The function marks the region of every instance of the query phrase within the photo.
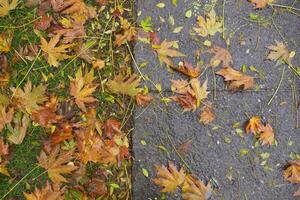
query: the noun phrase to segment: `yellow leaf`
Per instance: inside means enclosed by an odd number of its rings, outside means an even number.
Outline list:
[[[10,177],[10,175],[6,167],[2,165],[0,165],[0,174],[2,174],[6,176]]]
[[[4,32],[0,34],[0,53],[3,52],[9,52],[11,49],[11,45],[13,37],[13,32],[11,31],[6,31],[8,32]]]
[[[281,42],[275,41],[276,43],[276,45],[271,45],[267,47],[267,48],[271,50],[267,57],[267,59],[274,61],[281,59],[285,62],[290,63],[291,61],[290,53],[289,52],[286,46]]]
[[[139,87],[139,83],[140,85],[141,78],[134,74],[127,76],[123,76],[120,74],[113,79],[114,80],[110,80],[107,82],[107,86],[111,92],[118,94],[122,94],[127,95],[131,97],[135,97],[135,96],[144,89],[140,88]]]
[[[210,184],[205,185],[203,182],[189,175],[188,175],[185,180],[182,188],[183,194],[182,196],[184,200],[204,200],[209,199],[209,198],[211,195],[212,189]]]
[[[10,11],[16,8],[19,3],[18,0],[10,0],[12,1],[8,0],[0,0],[0,17],[3,17],[9,14],[9,10]],[[10,1],[10,3],[8,2]]]
[[[64,188],[61,189],[59,184],[56,184],[50,185],[48,181],[45,186],[41,189],[37,189],[39,188],[35,187],[34,193],[23,193],[26,200],[64,200]]]
[[[24,113],[23,117],[17,115],[14,119],[13,122],[14,122],[12,126],[12,124],[8,124],[7,127],[10,133],[8,136],[8,140],[14,144],[21,144],[23,141],[25,137],[30,121],[29,117],[25,114]]]
[[[291,183],[300,183],[300,160],[289,161],[289,166],[284,170],[283,175],[286,180]]]
[[[202,102],[203,99],[206,99],[209,93],[207,90],[207,84],[208,80],[205,81],[202,85],[201,87],[199,80],[196,78],[192,78],[190,82],[191,86],[195,93],[195,96],[197,100],[197,107],[199,107],[201,102]]]
[[[251,118],[248,123],[245,129],[246,133],[250,133],[249,132],[253,134],[256,134],[259,130],[260,127],[264,125],[261,122],[261,118],[257,116],[255,116]]]

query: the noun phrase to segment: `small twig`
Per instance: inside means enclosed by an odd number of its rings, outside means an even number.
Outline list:
[[[300,8],[297,8],[289,6],[279,4],[269,3],[270,7],[271,6],[282,8],[289,9],[293,10],[300,11]]]
[[[223,28],[222,35],[223,39],[225,40],[225,8],[226,0],[223,0],[222,11],[223,15],[222,24],[222,30]]]
[[[278,85],[276,89],[271,98],[267,104],[268,105],[270,105],[272,101],[277,94],[282,83],[285,71],[286,66],[285,65],[282,71],[281,77]]]

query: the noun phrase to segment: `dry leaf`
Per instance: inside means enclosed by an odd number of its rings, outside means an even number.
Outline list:
[[[8,61],[6,56],[0,54],[0,87],[2,87],[2,88],[6,87],[10,79],[10,75],[8,71],[9,71],[8,68]]]
[[[186,94],[174,96],[170,98],[172,99],[181,105],[183,108],[184,109],[183,112],[190,111],[195,111],[197,108],[197,99],[189,93],[186,93]]]
[[[284,170],[283,175],[286,181],[290,182],[291,183],[300,183],[300,160],[296,160],[292,161],[289,161],[289,166]]]
[[[257,9],[265,8],[268,4],[272,3],[274,0],[249,0],[255,7]]]
[[[15,118],[13,120],[13,125],[12,123],[7,125],[7,127],[10,133],[8,136],[8,140],[14,144],[21,144],[23,141],[26,135],[27,129],[30,124],[30,118],[25,114],[22,116],[17,113]]]
[[[121,128],[121,124],[118,120],[110,118],[111,119],[107,119],[103,125],[103,129],[105,134],[108,138],[112,138],[115,134],[120,133],[121,133],[120,126]]]
[[[113,80],[109,80],[107,83],[107,86],[111,92],[118,94],[122,94],[127,95],[131,97],[135,97],[136,95],[142,91],[142,88],[139,88],[139,83],[140,85],[141,78],[134,74],[127,76],[122,76],[122,74],[120,74],[116,76],[115,77]]]
[[[71,164],[67,163],[70,162],[73,158],[73,151],[62,152],[59,146],[57,146],[50,152],[49,156],[42,150],[39,157],[37,158],[39,165],[43,168],[47,170],[49,178],[55,183],[66,182],[68,182],[65,177],[62,176],[62,174],[71,174],[77,167],[73,165],[75,164],[69,163]]]
[[[33,44],[27,44],[29,45],[20,46],[18,50],[14,56],[13,59],[13,63],[16,64],[20,59],[24,60],[25,59],[31,61],[33,61],[36,56],[38,55],[38,50],[39,52],[38,46]]]
[[[181,57],[186,56],[173,48],[176,46],[177,46],[177,41],[170,41],[164,40],[160,45],[157,44],[153,44],[152,47],[156,52],[158,56],[159,61],[163,63],[164,63],[169,66],[173,66],[174,65],[170,58],[177,57]]]
[[[193,90],[195,94],[196,100],[197,98],[197,104],[196,102],[197,107],[199,107],[201,102],[202,102],[202,100],[206,99],[209,93],[207,90],[207,84],[208,80],[206,80],[201,86],[199,80],[196,78],[194,78],[190,80],[191,87]]]
[[[10,175],[5,165],[8,163],[4,160],[6,158],[3,158],[9,154],[9,148],[8,144],[5,144],[3,139],[4,138],[0,137],[0,174],[7,175],[5,176],[10,176]]]
[[[43,8],[39,8],[37,15],[42,18],[38,19],[40,20],[34,22],[35,29],[39,30],[44,31],[50,27],[51,23],[53,20],[52,16],[48,16],[46,12]]]
[[[215,67],[216,67],[220,64],[223,63],[223,67],[228,67],[232,65],[233,64],[233,60],[231,55],[228,49],[217,46],[215,46],[211,48],[210,47],[209,52],[215,55],[210,59],[210,66]]]
[[[85,104],[87,104],[92,103],[97,101],[98,100],[91,95],[94,93],[97,87],[97,84],[93,84],[94,79],[95,81],[94,72],[92,68],[90,72],[84,72],[84,75],[81,68],[75,73],[75,78],[71,80],[70,87],[70,94],[75,98],[75,102],[80,109],[85,112],[87,111]]]
[[[138,106],[140,106],[144,107],[148,106],[150,102],[154,99],[154,97],[148,94],[138,93],[136,96],[136,102]]]
[[[182,196],[184,200],[208,200],[211,195],[212,189],[210,184],[205,185],[204,183],[196,178],[192,177],[193,176],[188,175],[185,180],[182,188],[183,194]]]
[[[198,27],[193,29],[195,30],[195,32],[201,36],[204,37],[209,36],[207,35],[213,36],[218,32],[222,33],[223,32],[223,28],[222,24],[223,24],[221,20],[217,19],[216,13],[215,13],[214,9],[211,9],[206,18],[205,20],[202,16],[199,16],[197,20]]]
[[[190,77],[191,78],[196,78],[200,75],[201,71],[200,67],[198,66],[194,68],[193,68],[192,64],[191,64],[187,62],[180,62],[178,67],[170,66],[174,70],[184,74]]]
[[[261,118],[257,116],[255,116],[251,118],[245,128],[246,133],[249,133],[256,134],[260,129],[263,125],[261,121]]]
[[[135,37],[137,33],[136,29],[128,20],[123,18],[124,17],[118,17],[120,18],[120,22],[122,31],[122,34],[116,34],[115,36],[116,38],[114,42],[115,45],[120,46],[125,43],[128,42],[132,41]]]
[[[183,143],[178,147],[178,151],[181,155],[185,155],[186,154],[190,151],[193,140],[191,139]]]
[[[11,45],[13,38],[13,31],[7,31],[0,34],[0,53],[4,52],[5,53],[9,52],[11,49]]]
[[[185,80],[171,80],[171,90],[176,93],[180,94],[184,94],[188,93],[194,96],[195,96],[195,93],[193,89],[191,88],[190,83]]]
[[[61,190],[60,185],[55,184],[51,185],[48,181],[45,186],[41,189],[37,189],[39,188],[35,187],[34,193],[23,193],[26,200],[63,200],[65,199],[64,194],[65,189],[63,187]]]
[[[224,77],[226,82],[228,82],[229,88],[230,90],[234,90],[245,89],[243,90],[249,89],[254,87],[255,81],[254,83],[254,78],[246,75],[241,72],[237,71],[230,67],[226,67],[226,68],[219,70],[219,71],[215,73]]]
[[[202,112],[201,112],[199,121],[204,124],[208,124],[215,120],[215,115],[213,109],[211,105],[205,105]]]
[[[9,14],[10,11],[16,8],[19,3],[19,1],[17,0],[0,0],[0,17],[3,17]]]
[[[274,61],[276,61],[280,59],[282,59],[284,62],[289,63],[291,62],[290,54],[287,48],[284,44],[283,42],[274,41],[276,42],[276,45],[271,45],[267,47],[267,48],[271,50],[267,57],[267,59]]]
[[[169,162],[168,167],[162,166],[164,165],[160,166],[157,165],[155,166],[158,178],[153,179],[153,182],[157,185],[162,187],[161,192],[175,192],[175,191],[179,185],[180,186],[184,181],[185,179],[185,172],[183,168],[180,169],[180,171],[177,170],[175,165],[171,162]]]
[[[100,59],[98,59],[92,62],[92,66],[94,69],[98,69],[99,70],[104,68],[105,66],[105,61]]]
[[[259,128],[259,132],[261,132],[260,135],[259,140],[261,141],[262,145],[269,144],[267,145],[271,145],[273,144],[275,140],[275,136],[272,128],[270,124],[266,124],[266,126],[262,126]]]
[[[11,108],[7,111],[6,112],[7,108],[5,107],[0,106],[1,113],[0,114],[0,131],[2,131],[5,126],[5,124],[7,124],[11,122],[13,118],[14,110]]]

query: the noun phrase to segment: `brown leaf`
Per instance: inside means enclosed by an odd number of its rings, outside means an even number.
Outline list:
[[[63,122],[65,123],[58,124],[54,133],[51,137],[51,145],[56,145],[60,143],[69,139],[72,139],[74,137],[73,134],[73,128],[72,124],[71,124],[67,122]]]
[[[233,60],[231,55],[228,49],[217,46],[214,46],[208,50],[210,53],[214,54],[210,61],[210,66],[215,67],[216,67],[220,64],[223,63],[223,67],[228,67],[232,65],[233,64]]]
[[[184,109],[183,112],[190,111],[195,111],[197,108],[197,99],[189,93],[186,93],[186,94],[174,96],[170,98],[172,99],[181,105],[183,108]]]
[[[8,71],[8,61],[6,56],[1,54],[0,55],[0,87],[6,87],[10,79],[10,75]]]
[[[13,31],[7,31],[0,34],[0,53],[4,52],[5,53],[9,52],[11,49],[11,45],[13,38]]]
[[[274,41],[276,42],[276,45],[271,45],[267,47],[267,48],[271,50],[267,57],[267,59],[274,61],[281,59],[286,62],[289,63],[291,62],[290,54],[287,48],[284,44],[283,42]]]
[[[2,131],[5,126],[5,124],[7,124],[11,122],[13,118],[14,111],[11,107],[7,112],[6,110],[8,109],[5,107],[0,106],[0,111],[1,109],[0,116],[0,131]]]
[[[189,140],[188,140],[183,143],[178,147],[178,151],[181,155],[185,155],[186,154],[190,151],[192,143],[192,139],[191,139]]]
[[[4,143],[4,141],[3,137],[0,137],[0,164],[2,159],[2,157],[8,155],[9,151],[9,145]]]
[[[208,124],[215,120],[215,116],[212,105],[205,105],[200,115],[200,117],[199,121],[204,124]]]
[[[25,60],[33,61],[36,56],[37,56],[39,49],[37,45],[31,44],[27,44],[29,45],[20,46],[17,52],[14,56],[13,59],[13,63],[16,64],[19,60],[23,59],[21,60],[27,59]]]
[[[96,177],[92,177],[91,180],[89,180],[85,185],[85,189],[86,187],[87,192],[91,198],[95,198],[101,196],[106,195],[108,191],[107,190],[106,183],[104,178]]]
[[[195,93],[193,89],[191,88],[190,83],[185,80],[171,80],[171,90],[176,93],[180,94],[184,94],[188,93],[194,96],[195,96]]]
[[[73,151],[62,152],[59,146],[57,146],[50,152],[49,156],[42,150],[39,157],[37,158],[39,165],[40,166],[47,170],[49,178],[55,183],[66,182],[68,182],[65,177],[62,176],[62,174],[71,174],[71,172],[78,168],[73,164],[67,162],[70,162],[73,158]]]
[[[249,0],[255,7],[256,9],[260,9],[265,8],[268,4],[273,2],[275,0]]]
[[[41,189],[37,189],[39,188],[35,187],[34,193],[28,193],[24,192],[24,196],[26,199],[27,200],[64,200],[64,193],[65,189],[64,188],[60,188],[60,185],[54,184],[50,185],[48,181],[45,186]]]
[[[153,182],[157,185],[162,187],[161,192],[175,192],[175,191],[177,188],[179,186],[184,182],[186,174],[183,168],[180,169],[180,171],[177,170],[175,165],[171,162],[169,162],[168,167],[162,166],[164,165],[160,166],[157,165],[155,166],[158,178],[153,179]]]
[[[200,66],[198,66],[194,68],[191,63],[185,62],[180,62],[178,67],[170,66],[173,70],[177,71],[186,75],[190,77],[191,78],[196,78],[200,75],[201,71]]]
[[[114,42],[115,45],[120,46],[125,43],[128,42],[132,41],[135,37],[137,33],[136,29],[128,20],[123,18],[124,17],[118,17],[120,18],[120,22],[122,31],[122,34],[115,34],[116,38]]]
[[[34,22],[35,29],[39,30],[44,31],[50,27],[51,23],[53,20],[52,16],[48,16],[46,12],[43,8],[40,7],[37,14],[40,18],[41,17],[39,20]]]
[[[70,27],[65,28],[61,27],[57,27],[56,29],[52,30],[52,32],[53,34],[50,35],[60,35],[64,38],[61,39],[61,43],[67,44],[69,43],[73,43],[75,39],[76,41],[80,40],[86,36],[85,28],[83,24],[84,23],[70,22],[71,23]]]
[[[289,166],[284,170],[283,175],[286,181],[290,182],[291,183],[300,183],[300,160],[298,159],[299,160],[289,161]]]
[[[205,185],[204,183],[196,178],[189,175],[188,175],[185,180],[182,188],[183,194],[182,196],[184,200],[204,200],[209,199],[209,198],[211,195],[212,189],[210,184]]]
[[[220,70],[219,71],[215,73],[224,77],[226,82],[228,82],[229,88],[230,90],[234,90],[245,89],[243,90],[249,89],[254,87],[255,81],[254,83],[254,78],[244,74],[243,73],[233,69],[234,68],[228,67],[225,68]]]
[[[79,68],[79,69],[76,73],[75,78],[72,79],[70,85],[70,94],[75,98],[75,102],[80,109],[85,112],[87,111],[85,104],[93,103],[97,101],[97,99],[92,96],[93,93],[96,89],[98,85],[93,83],[93,82],[95,78],[93,69],[92,68],[90,72],[85,71],[84,74],[81,68]]]
[[[261,118],[257,116],[255,116],[251,118],[245,128],[246,133],[249,133],[256,134],[260,129],[263,125],[261,121]]]
[[[262,145],[269,144],[267,145],[271,145],[273,144],[275,140],[275,136],[272,128],[270,124],[266,124],[266,126],[263,126],[259,127],[259,132],[261,132],[260,135],[259,139],[262,143]]]
[[[110,118],[111,119],[107,119],[103,125],[103,129],[106,136],[110,138],[112,138],[115,134],[120,133],[122,132],[120,130],[121,124],[118,120]]]
[[[136,99],[137,105],[144,107],[148,106],[150,102],[154,99],[154,97],[148,94],[139,93],[136,95]]]

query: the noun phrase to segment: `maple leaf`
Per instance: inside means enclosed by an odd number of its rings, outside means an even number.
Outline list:
[[[255,9],[259,9],[264,8],[269,4],[273,2],[275,0],[249,0],[255,7]]]
[[[10,133],[8,136],[8,140],[13,143],[16,144],[21,144],[23,141],[25,137],[27,130],[28,127],[30,123],[30,121],[29,117],[25,114],[23,116],[19,113],[17,113],[15,118],[13,120],[13,126],[12,124],[8,124],[7,127]]]
[[[213,36],[218,32],[222,33],[223,29],[223,24],[221,20],[217,20],[216,11],[215,13],[214,9],[211,9],[211,10],[206,17],[206,19],[203,18],[205,17],[199,16],[197,20],[198,27],[193,29],[201,36],[204,37],[209,36],[207,35]]]
[[[169,41],[165,40],[160,44],[153,44],[152,47],[156,52],[158,56],[159,61],[162,63],[164,63],[169,66],[173,66],[174,65],[170,58],[173,57],[181,57],[186,56],[173,48],[174,46],[175,48],[178,44],[178,42],[176,41]]]
[[[286,180],[287,181],[291,183],[300,183],[300,161],[299,159],[297,160],[289,161],[289,163],[288,167],[284,170],[283,175]]]
[[[2,52],[6,52],[5,53],[10,51],[11,49],[11,45],[13,38],[13,31],[7,31],[0,34],[0,53]]]
[[[184,94],[188,93],[194,96],[195,94],[193,90],[190,85],[190,83],[185,80],[171,80],[171,90],[176,93],[180,94]]]
[[[182,196],[184,200],[204,200],[209,199],[209,198],[211,195],[212,189],[210,184],[209,183],[206,185],[201,181],[196,178],[189,175],[187,175],[182,188],[183,194]]]
[[[51,23],[53,20],[52,16],[48,16],[46,12],[43,8],[40,7],[38,11],[38,13],[37,13],[40,18],[39,20],[34,22],[35,29],[44,31],[50,27]]]
[[[39,157],[37,158],[39,166],[47,170],[49,178],[55,183],[66,182],[68,182],[65,177],[62,176],[62,174],[71,174],[71,172],[78,168],[72,164],[67,164],[69,161],[73,159],[73,150],[65,152],[61,152],[59,146],[57,146],[50,152],[49,156],[42,150]]]
[[[189,93],[186,93],[186,94],[174,96],[170,98],[172,99],[181,105],[183,108],[184,109],[183,112],[190,111],[195,111],[197,108],[197,99]]]
[[[2,131],[5,126],[5,124],[7,124],[11,122],[13,118],[14,111],[11,107],[6,113],[7,108],[2,106],[0,106],[1,113],[0,114],[0,131]]]
[[[267,57],[267,59],[274,61],[276,61],[280,59],[282,59],[284,62],[289,63],[291,62],[291,59],[290,54],[287,48],[284,44],[283,42],[274,41],[276,42],[276,45],[271,45],[267,47],[267,48],[271,50]]]
[[[215,67],[222,63],[223,63],[223,67],[228,67],[232,65],[233,64],[233,60],[231,55],[228,49],[217,46],[215,46],[207,50],[211,53],[215,55],[210,59],[210,66]]]
[[[169,162],[168,165],[168,167],[162,166],[164,165],[160,166],[157,165],[155,166],[158,178],[153,179],[153,182],[157,185],[162,187],[161,192],[174,192],[177,188],[179,186],[184,182],[186,174],[183,168],[180,169],[180,171],[177,170],[175,165],[171,162]]]
[[[123,33],[121,34],[116,34],[116,38],[114,42],[115,45],[120,46],[125,43],[133,40],[137,33],[136,29],[128,20],[123,18],[124,17],[119,17],[120,19],[121,28]]]
[[[194,68],[193,68],[192,64],[191,64],[187,62],[180,62],[178,67],[170,66],[172,69],[186,75],[192,78],[195,78],[199,76],[201,72],[200,66],[198,66]]]
[[[255,116],[251,118],[245,128],[246,133],[250,133],[249,132],[253,134],[256,134],[260,129],[263,125],[261,122],[261,118],[257,116]]]
[[[79,124],[85,127],[89,130],[92,131],[96,130],[98,133],[98,134],[102,135],[102,122],[98,119],[97,119],[96,115],[97,117],[96,109],[95,109],[91,108],[93,109],[89,109],[85,115],[86,119],[87,120]]]
[[[19,3],[19,1],[17,0],[0,0],[0,17],[3,17],[9,14],[10,11],[16,8]]]
[[[83,23],[73,22],[69,21],[68,28],[62,28],[60,27],[53,31],[54,34],[60,35],[64,38],[63,39],[59,41],[62,41],[60,42],[66,44],[69,43],[73,43],[75,39],[80,38],[82,38],[86,36],[85,28],[84,27]]]
[[[144,107],[148,106],[150,102],[154,99],[154,97],[148,94],[139,93],[136,95],[136,99],[137,105]]]
[[[35,187],[34,193],[29,193],[23,192],[24,196],[26,199],[27,200],[64,200],[64,193],[65,189],[63,187],[62,190],[58,184],[54,184],[52,185],[47,182],[45,186],[41,189],[37,189],[39,188]]]
[[[90,180],[85,184],[85,188],[86,188],[88,193],[91,198],[96,198],[100,196],[106,195],[107,193],[107,188],[106,183],[104,178],[99,177],[92,177],[91,180]]]
[[[196,99],[197,99],[197,104],[196,102],[197,107],[199,107],[201,102],[202,102],[203,99],[206,99],[209,93],[207,90],[207,84],[208,80],[206,80],[201,86],[199,80],[196,78],[194,78],[190,80],[191,87],[194,91]]]
[[[205,105],[202,112],[201,112],[199,121],[204,124],[208,124],[215,120],[215,115],[213,109],[211,105]]]
[[[27,44],[29,45],[25,45],[21,47],[20,46],[17,52],[14,56],[13,58],[13,62],[14,64],[18,63],[18,61],[22,59],[22,60],[25,59],[31,61],[33,61],[36,56],[38,55],[38,50],[39,52],[38,46],[33,44]]]
[[[262,143],[262,145],[269,144],[267,145],[272,145],[274,143],[275,139],[274,133],[272,128],[270,124],[266,124],[266,126],[262,126],[259,128],[259,132],[261,132],[259,138],[259,139]]]
[[[121,128],[121,124],[118,120],[110,118],[111,119],[107,119],[103,125],[103,129],[106,136],[110,138],[111,138],[117,133],[121,133],[120,126]]]
[[[230,90],[247,89],[253,88],[255,83],[254,80],[254,78],[246,75],[241,72],[237,71],[230,67],[226,67],[226,68],[219,70],[216,74],[223,76],[228,83],[229,84],[229,88]]]
[[[58,46],[57,45],[60,40],[61,35],[59,34],[58,34],[51,38],[49,42],[37,31],[34,32],[40,37],[41,41],[41,46],[40,44],[41,49],[45,52],[48,64],[51,66],[57,67],[59,66],[59,62],[57,61],[61,61],[70,58],[71,56],[67,54],[67,49],[73,46],[73,44],[65,44]]]
[[[138,93],[142,91],[142,88],[139,88],[139,83],[140,85],[141,78],[134,74],[128,76],[124,76],[121,74],[120,74],[116,76],[115,77],[113,80],[109,80],[107,83],[107,86],[111,92],[118,94],[122,94],[127,95],[131,97],[135,97]]]
[[[32,111],[38,109],[40,104],[41,104],[47,100],[48,99],[45,95],[46,90],[46,86],[42,85],[40,85],[36,87],[32,87],[32,85],[31,81],[28,81],[25,85],[23,90],[19,88],[11,88],[11,90],[13,93],[13,100],[15,105],[23,111],[27,111],[30,115]]]
[[[93,69],[90,70],[90,72],[84,72],[84,76],[81,68],[75,73],[75,78],[71,80],[70,87],[70,94],[75,98],[75,102],[80,109],[85,112],[87,111],[85,104],[92,103],[97,101],[97,99],[92,96],[92,94],[96,89],[98,85],[97,84],[93,84],[93,82],[95,78]]]

